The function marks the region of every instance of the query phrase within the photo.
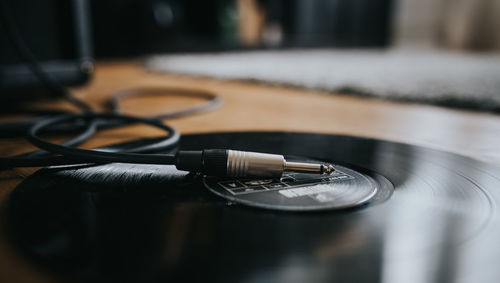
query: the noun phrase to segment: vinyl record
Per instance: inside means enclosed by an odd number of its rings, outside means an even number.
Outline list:
[[[330,162],[338,167],[341,178],[336,180],[312,180],[310,176],[292,176],[279,182],[262,180],[230,180],[208,179],[176,170],[173,166],[136,165],[129,164],[85,165],[43,169],[26,179],[10,195],[5,216],[8,234],[14,246],[39,266],[64,280],[83,282],[161,282],[169,281],[264,282],[498,282],[500,278],[500,212],[500,167],[458,155],[404,144],[345,136],[313,134],[258,132],[247,133],[242,132],[192,135],[182,136],[181,149],[222,148],[277,153],[300,158]],[[267,193],[293,196],[306,192],[296,208],[308,203],[332,202],[321,211],[282,211],[265,197],[245,202],[233,196],[254,196],[258,186],[263,186]],[[360,180],[365,176],[368,181],[357,190],[348,180]],[[302,189],[317,181],[332,188]],[[237,182],[250,191],[238,191],[226,182]],[[352,187],[352,195],[344,195]],[[284,186],[270,189],[269,185]]]

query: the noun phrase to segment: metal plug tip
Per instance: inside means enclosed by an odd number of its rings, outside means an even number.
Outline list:
[[[335,170],[333,166],[331,165],[327,165],[315,163],[290,162],[285,162],[285,172],[305,173],[316,174],[330,174],[334,172]]]
[[[330,164],[326,165],[321,165],[321,169],[322,173],[326,174],[330,174],[329,175],[333,173],[334,171],[335,173],[335,168]]]

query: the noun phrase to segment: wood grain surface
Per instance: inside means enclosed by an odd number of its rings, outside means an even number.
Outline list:
[[[225,103],[218,109],[184,118],[172,119],[166,122],[184,134],[224,131],[285,131],[327,133],[360,136],[413,144],[456,153],[489,162],[500,164],[500,115],[444,108],[433,106],[387,101],[300,89],[293,89],[276,86],[192,77],[180,75],[148,72],[138,61],[99,63],[93,80],[87,86],[73,90],[76,96],[90,103],[98,109],[105,109],[105,104],[110,94],[118,89],[133,87],[156,87],[183,88],[207,91],[219,95]],[[0,228],[0,282],[53,282],[53,278],[39,270],[12,248],[3,232],[4,228]],[[181,97],[145,97],[127,99],[123,104],[123,108],[126,113],[138,115],[148,115],[202,102],[200,99]],[[131,126],[122,128],[103,131],[83,146],[90,147],[146,136],[156,136],[161,132],[146,126]],[[23,168],[0,172],[0,225],[3,225],[3,209],[8,196],[15,186],[37,168]],[[28,151],[33,149],[26,140],[12,139],[0,139],[0,155],[6,156]],[[37,107],[70,107],[63,102],[42,102]],[[9,117],[1,117],[5,121]]]

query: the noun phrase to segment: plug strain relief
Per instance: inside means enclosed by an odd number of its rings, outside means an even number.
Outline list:
[[[212,175],[223,176],[227,175],[228,154],[227,150],[221,149],[208,149],[203,151],[203,168],[202,172],[208,175]]]

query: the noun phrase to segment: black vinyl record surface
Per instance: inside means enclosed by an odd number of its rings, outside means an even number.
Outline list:
[[[181,149],[224,148],[274,153],[334,163],[346,176],[359,174],[374,182],[375,193],[371,194],[367,185],[364,199],[355,205],[335,206],[319,211],[282,211],[259,205],[249,206],[220,194],[238,195],[242,191],[223,180],[212,180],[178,171],[172,166],[135,165],[129,164],[85,165],[60,168],[55,167],[43,169],[28,178],[13,191],[7,205],[6,220],[9,236],[15,246],[34,262],[63,280],[82,282],[174,282],[201,281],[232,282],[500,282],[500,167],[453,154],[408,145],[369,139],[332,135],[266,132],[262,133],[225,133],[182,136]],[[246,184],[247,194],[263,189],[273,193],[283,190],[262,181]],[[343,199],[334,193],[317,197],[318,188],[304,199],[321,201]],[[345,180],[323,180],[336,189],[347,184]],[[304,192],[303,183],[296,183],[293,191],[281,195]],[[302,182],[301,176],[291,176],[288,182]],[[290,186],[285,179],[280,186]]]

